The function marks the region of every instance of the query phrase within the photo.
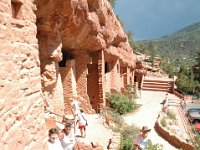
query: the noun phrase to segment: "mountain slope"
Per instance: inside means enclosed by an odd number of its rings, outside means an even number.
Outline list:
[[[158,54],[162,57],[169,58],[170,61],[174,63],[178,63],[182,61],[186,61],[189,65],[191,65],[195,63],[195,57],[198,49],[199,51],[200,47],[200,22],[198,22],[194,24],[186,27],[182,29],[175,33],[165,36],[162,37],[158,39],[151,40],[153,43]],[[147,49],[149,41],[139,41],[139,43],[140,43]]]

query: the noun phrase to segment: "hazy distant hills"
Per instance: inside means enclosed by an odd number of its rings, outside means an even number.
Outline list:
[[[165,36],[162,37],[158,39],[151,40],[155,46],[156,52],[157,55],[158,53],[161,57],[168,58],[169,58],[171,62],[178,63],[184,61],[190,64],[196,63],[195,62],[195,58],[197,50],[200,49],[200,22],[198,22],[194,24],[186,27],[172,34]],[[147,41],[137,41],[140,43],[145,46],[145,50],[148,46],[149,40],[145,40]]]

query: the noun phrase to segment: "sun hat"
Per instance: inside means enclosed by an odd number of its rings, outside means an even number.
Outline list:
[[[143,126],[141,130],[139,131],[144,132],[150,132],[152,130],[150,129],[146,126]]]
[[[72,125],[72,123],[68,121],[65,123],[65,127],[71,127]]]

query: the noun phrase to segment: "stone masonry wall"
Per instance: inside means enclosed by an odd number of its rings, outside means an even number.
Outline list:
[[[87,86],[93,86],[91,85],[86,85],[88,84],[87,79],[88,71],[87,64],[90,64],[92,60],[92,59],[88,54],[86,51],[78,51],[80,52],[76,53],[76,87],[77,93],[81,99],[80,102],[80,106],[84,111],[85,112],[90,112],[92,107],[91,107],[87,90]]]
[[[155,125],[155,129],[159,134],[162,137],[166,140],[171,144],[178,148],[178,149],[189,150],[194,150],[194,146],[192,144],[182,140],[177,137],[175,136],[177,135],[172,134],[165,129],[164,129],[160,123],[160,120],[156,122]]]
[[[110,63],[110,67],[111,71],[110,69],[111,74],[110,78],[111,76],[111,83],[110,87],[113,92],[116,91],[120,91],[120,84],[121,86],[120,81],[120,67],[119,60],[114,60],[116,61],[113,61]],[[117,68],[118,65],[118,70]]]
[[[104,64],[105,60],[104,57],[104,53],[103,51],[99,51],[98,54],[98,76],[99,82],[98,80],[99,86],[99,99],[98,104],[102,104],[101,106],[103,105],[104,107],[106,103],[105,100],[105,88],[104,81],[105,81],[104,77],[105,71],[104,72],[105,68],[105,64],[104,66],[105,62]]]
[[[72,60],[68,60],[66,63],[66,67],[60,67],[59,69],[61,76],[62,84],[63,88],[64,102],[65,112],[66,114],[71,113],[69,114],[73,113],[71,111],[71,104],[70,97],[74,96],[72,95],[77,95],[76,87],[75,74],[74,75],[75,69],[75,61],[74,59]]]
[[[88,81],[87,88],[88,94],[92,108],[96,110],[96,111],[98,110],[99,94],[99,84],[98,67],[98,54],[96,51],[92,56],[92,64],[89,64],[88,66],[88,70],[87,83]]]
[[[1,130],[0,128],[0,149],[5,150],[39,149],[42,150],[47,148],[47,135],[44,117],[44,103],[42,97],[39,55],[37,39],[36,38],[37,29],[35,24],[36,20],[36,16],[33,12],[36,7],[32,4],[32,0],[29,1],[25,0],[16,0],[11,2],[11,0],[1,0],[0,3],[0,64],[0,121]]]

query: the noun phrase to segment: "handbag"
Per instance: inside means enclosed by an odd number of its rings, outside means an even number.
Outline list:
[[[87,127],[88,125],[87,120],[85,118],[82,114],[83,113],[80,113],[83,118],[86,122]]]

